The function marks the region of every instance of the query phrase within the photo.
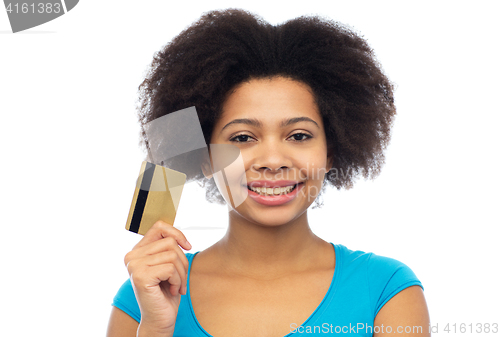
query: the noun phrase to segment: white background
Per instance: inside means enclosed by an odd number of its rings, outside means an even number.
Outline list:
[[[433,326],[438,324],[440,336],[474,334],[444,333],[446,323],[500,323],[498,276],[499,177],[498,170],[499,76],[498,19],[494,1],[467,4],[461,2],[331,1],[272,2],[268,1],[140,1],[81,1],[74,9],[58,19],[23,32],[12,34],[6,12],[0,9],[1,204],[0,267],[1,336],[104,336],[114,294],[128,275],[122,259],[141,237],[124,229],[139,169],[144,156],[139,147],[139,128],[135,107],[138,87],[154,53],[208,10],[232,7],[247,9],[276,24],[301,15],[318,14],[351,26],[369,41],[389,78],[396,83],[397,115],[383,173],[375,181],[359,181],[351,191],[326,190],[323,209],[308,210],[311,225],[316,234],[328,241],[398,259],[410,266],[423,283]],[[226,227],[227,208],[204,201],[204,191],[195,184],[185,186],[175,226]],[[195,252],[211,245],[224,234],[224,230],[184,230]]]

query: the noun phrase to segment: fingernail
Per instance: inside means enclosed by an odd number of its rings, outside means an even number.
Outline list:
[[[190,242],[186,240],[185,243],[186,241],[186,245],[188,248],[189,249],[193,248],[191,247],[193,246],[189,243]]]

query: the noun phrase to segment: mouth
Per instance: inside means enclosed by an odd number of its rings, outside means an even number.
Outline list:
[[[276,196],[285,195],[293,192],[299,185],[303,184],[303,182],[297,184],[289,186],[281,187],[270,188],[262,187],[251,187],[247,185],[248,190],[253,192],[262,196]]]

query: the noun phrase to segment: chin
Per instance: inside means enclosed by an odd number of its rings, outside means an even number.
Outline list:
[[[300,217],[304,212],[300,212],[296,209],[290,210],[292,209],[278,211],[277,208],[272,209],[271,207],[263,210],[249,209],[245,207],[245,209],[240,209],[239,215],[248,221],[254,223],[259,226],[266,227],[277,227],[281,226],[286,225]]]

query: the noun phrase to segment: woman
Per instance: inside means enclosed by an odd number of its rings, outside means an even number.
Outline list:
[[[237,207],[220,194],[226,188],[224,180],[211,175],[210,167],[201,164],[200,178],[205,184],[208,200],[230,204],[228,231],[222,239],[207,249],[194,254],[181,251],[192,249],[184,235],[169,224],[157,222],[125,258],[130,277],[116,294],[107,336],[210,336],[221,337],[322,335],[340,333],[368,336],[382,336],[397,332],[405,336],[428,336],[429,318],[421,284],[409,267],[396,260],[360,251],[351,251],[342,245],[324,241],[313,233],[308,225],[307,210],[329,184],[338,188],[351,188],[356,177],[375,178],[384,162],[383,151],[388,144],[395,111],[391,84],[382,72],[365,41],[339,24],[314,17],[302,17],[274,27],[244,10],[227,10],[210,12],[183,32],[154,57],[150,73],[141,86],[140,120],[143,125],[166,114],[195,105],[207,144],[231,144],[239,148],[244,162],[248,197]],[[149,147],[143,131],[143,144]]]

